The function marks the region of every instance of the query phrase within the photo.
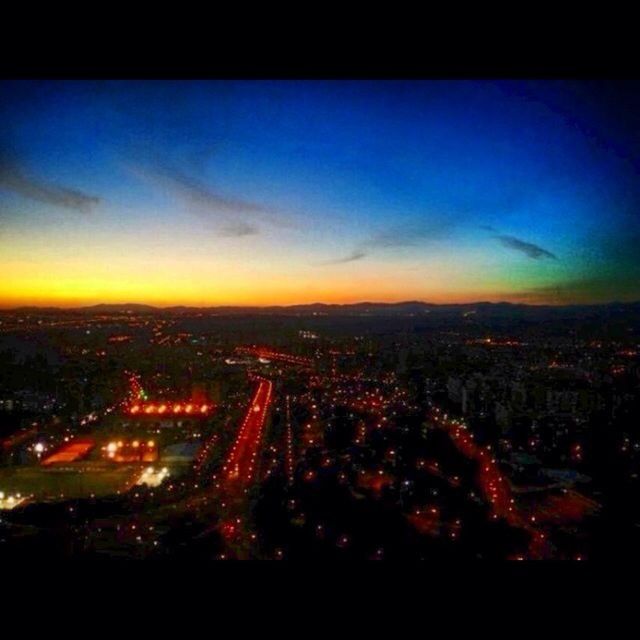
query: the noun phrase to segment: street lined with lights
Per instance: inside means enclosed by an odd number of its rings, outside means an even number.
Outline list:
[[[285,468],[288,481],[291,486],[294,482],[295,465],[293,447],[293,436],[291,420],[291,406],[290,397],[288,394],[286,397],[286,449]]]
[[[490,445],[483,447],[474,442],[474,436],[463,422],[451,418],[437,407],[432,410],[430,417],[437,425],[447,431],[457,448],[464,456],[477,462],[478,470],[477,479],[483,494],[491,509],[493,520],[502,518],[513,526],[525,530],[530,536],[528,555],[529,559],[542,559],[546,557],[549,551],[545,534],[533,526],[535,518],[526,519],[517,509],[507,480],[501,472],[498,466],[497,461]],[[524,559],[523,555],[517,559]]]
[[[256,462],[260,446],[264,424],[271,405],[273,383],[266,379],[260,379],[257,387],[246,413],[235,441],[230,450],[223,468],[223,475],[227,489],[231,488],[236,481],[241,487],[245,487],[253,480]]]

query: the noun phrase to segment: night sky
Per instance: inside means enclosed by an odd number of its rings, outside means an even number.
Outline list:
[[[640,83],[534,81],[382,82],[313,81],[39,82],[1,82],[0,88],[0,306],[35,304],[70,306],[105,302],[202,305],[421,300],[435,302],[501,301],[557,304],[640,300]]]

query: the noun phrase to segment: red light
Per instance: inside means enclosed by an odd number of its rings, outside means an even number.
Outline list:
[[[167,408],[166,405],[162,404],[158,409],[159,414],[160,413],[164,413],[165,412]]]
[[[191,413],[193,406],[191,404],[187,404],[185,408],[185,412],[187,413]]]
[[[151,404],[152,405],[148,405],[145,409],[145,413],[150,414],[150,413],[154,413],[156,409],[155,405]]]
[[[130,412],[131,414],[135,414],[139,412],[140,408],[139,405],[135,405],[131,407]]]
[[[177,404],[173,406],[173,411],[175,414],[183,412],[182,411],[182,406],[181,404]]]
[[[205,405],[202,405],[200,410],[203,414],[207,412],[208,410],[208,405],[204,404]]]

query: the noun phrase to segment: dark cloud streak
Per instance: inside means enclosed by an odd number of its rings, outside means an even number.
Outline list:
[[[242,222],[230,225],[222,228],[219,235],[226,237],[242,237],[252,235],[256,235],[260,232],[257,226]]]
[[[349,263],[361,259],[378,250],[408,247],[428,244],[429,242],[441,239],[447,235],[456,223],[450,219],[436,219],[427,222],[421,221],[407,222],[374,234],[368,239],[364,241],[351,253],[344,257],[326,261],[320,264],[324,265]]]
[[[325,261],[319,264],[326,265],[343,264],[360,260],[367,257],[368,253],[364,251],[357,250],[344,257]]]
[[[156,177],[165,182],[166,185],[179,191],[189,201],[215,213],[236,214],[250,214],[266,212],[266,208],[259,204],[241,199],[226,197],[216,192],[199,181],[175,169],[165,168],[157,170]]]
[[[200,180],[172,166],[161,164],[141,163],[129,166],[133,173],[144,180],[165,189],[186,203],[189,211],[205,219],[216,221],[221,225],[218,234],[223,237],[244,237],[260,233],[259,223],[267,223],[280,228],[292,226],[290,222],[263,204],[241,198],[227,197]]]
[[[549,258],[557,261],[557,256],[545,249],[535,244],[524,241],[513,236],[499,234],[494,237],[506,247],[520,252],[533,259],[540,260],[538,259]]]
[[[15,193],[21,196],[38,202],[84,213],[90,213],[101,201],[100,197],[93,196],[76,189],[53,184],[28,176],[16,165],[4,163],[0,168],[0,189]]]
[[[389,248],[413,246],[426,242],[439,239],[445,236],[453,225],[452,221],[446,220],[437,220],[426,223],[407,223],[376,234],[363,244],[370,248]]]

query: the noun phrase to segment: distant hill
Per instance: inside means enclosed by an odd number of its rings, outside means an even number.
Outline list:
[[[4,313],[85,315],[90,314],[119,314],[152,315],[165,314],[181,316],[199,314],[225,316],[241,315],[278,316],[326,316],[393,317],[430,316],[443,319],[449,317],[476,319],[539,321],[550,319],[640,319],[640,301],[627,303],[614,302],[596,305],[571,305],[561,306],[482,302],[458,304],[438,304],[416,301],[393,303],[364,302],[349,304],[328,304],[320,303],[285,306],[254,307],[250,306],[225,306],[203,307],[176,306],[164,308],[141,304],[103,304],[67,309],[52,307],[22,307],[0,312]]]

